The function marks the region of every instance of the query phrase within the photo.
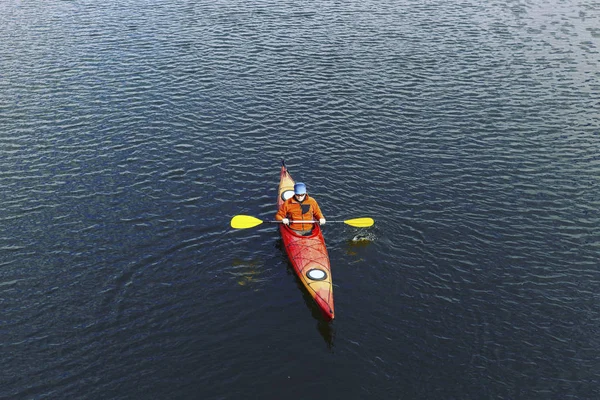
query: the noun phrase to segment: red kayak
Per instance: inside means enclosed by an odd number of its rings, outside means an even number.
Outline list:
[[[280,231],[286,251],[296,273],[307,290],[317,303],[325,317],[331,320],[334,319],[334,304],[331,271],[329,259],[322,232],[319,225],[315,223],[312,233],[308,236],[300,236],[287,226],[280,224]],[[294,182],[284,163],[281,168],[278,198],[278,208],[287,199],[294,195]]]

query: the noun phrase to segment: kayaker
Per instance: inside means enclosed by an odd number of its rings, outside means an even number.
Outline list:
[[[310,234],[314,225],[310,224],[295,223],[295,221],[300,221],[304,220],[309,221],[318,220],[319,225],[324,225],[326,221],[316,200],[307,194],[306,184],[299,182],[294,185],[294,195],[283,203],[275,217],[276,220],[280,221],[301,235],[306,235]]]

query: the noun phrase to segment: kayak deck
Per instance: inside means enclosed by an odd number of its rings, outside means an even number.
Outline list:
[[[281,224],[280,230],[287,255],[297,275],[308,292],[320,308],[324,316],[330,320],[334,319],[334,311],[333,288],[329,258],[320,226],[316,223],[310,236],[301,236],[285,225]],[[284,164],[281,168],[278,201],[278,207],[282,204],[284,200],[293,196],[294,181]]]

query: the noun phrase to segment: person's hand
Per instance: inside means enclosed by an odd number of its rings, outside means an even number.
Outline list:
[[[283,224],[287,226],[289,226],[290,222],[291,221],[287,218],[283,218],[282,221]]]
[[[319,221],[319,225],[325,225],[326,221],[326,220],[325,218],[321,218]]]

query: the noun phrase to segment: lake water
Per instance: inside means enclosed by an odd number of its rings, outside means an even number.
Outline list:
[[[428,1],[186,1],[3,0],[0,11],[0,399],[599,399],[600,389],[600,5],[591,0]],[[324,227],[334,282],[336,321],[326,322],[294,276],[275,226],[267,224],[248,230],[232,230],[228,221],[238,213],[269,219],[274,215],[281,158],[297,181],[304,181],[330,221],[367,216],[377,220],[368,230],[332,223]]]

